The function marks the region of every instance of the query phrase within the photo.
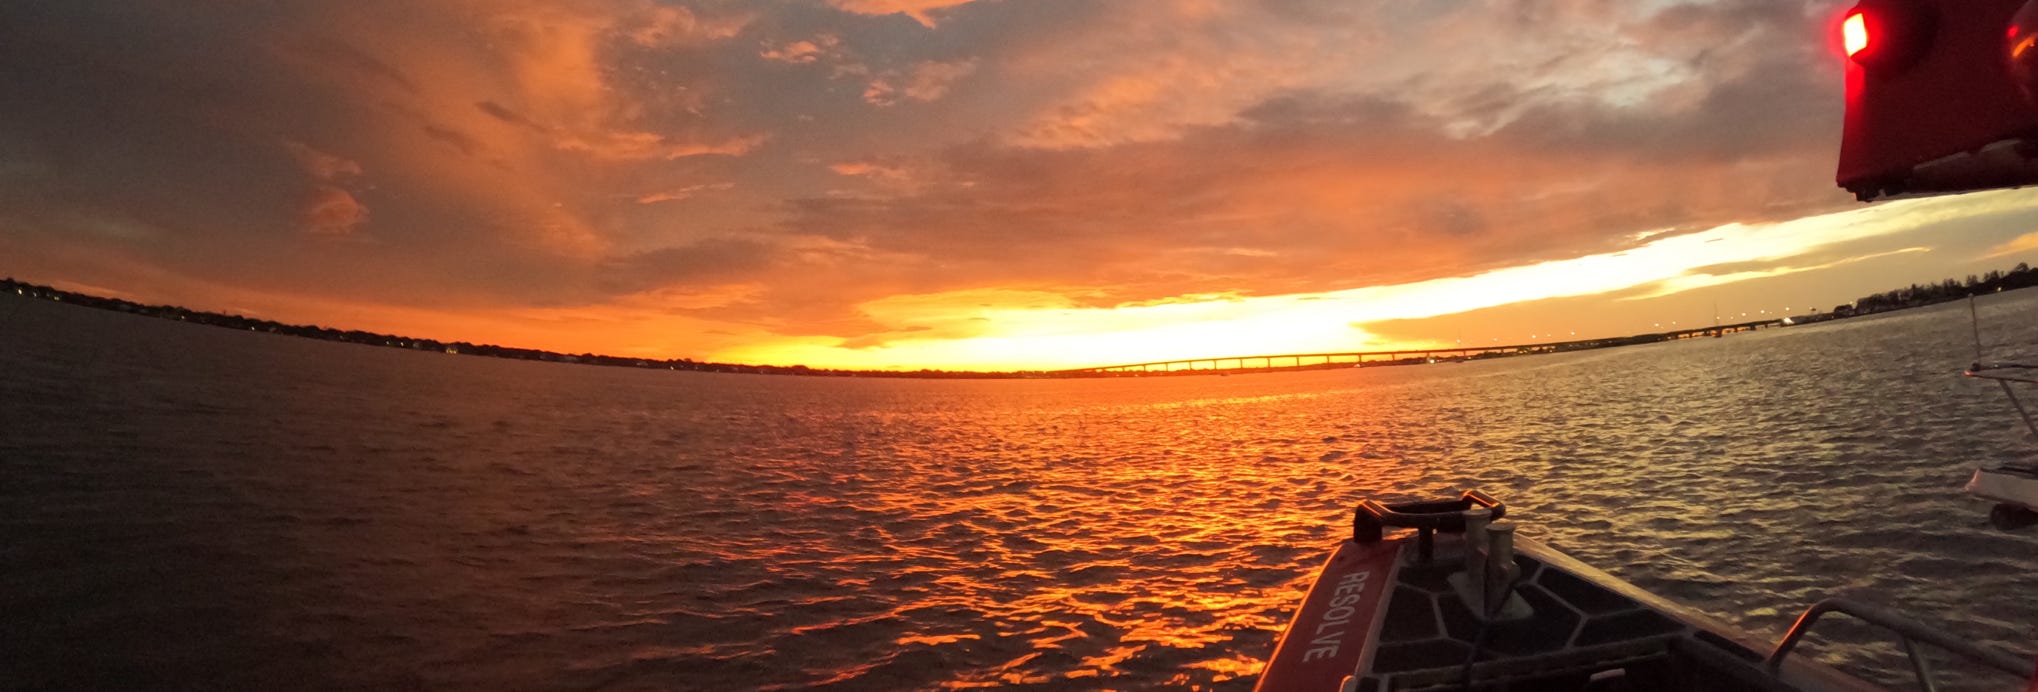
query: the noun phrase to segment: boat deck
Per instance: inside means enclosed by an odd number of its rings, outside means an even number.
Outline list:
[[[1436,692],[1471,689],[1511,692],[1661,690],[1744,692],[1859,691],[1880,688],[1801,657],[1784,662],[1779,676],[1764,666],[1765,652],[1730,626],[1642,590],[1535,541],[1517,536],[1513,563],[1520,568],[1507,608],[1515,615],[1482,621],[1451,581],[1465,569],[1461,535],[1435,535],[1433,558],[1424,561],[1411,538],[1404,536],[1376,544],[1342,541],[1270,662],[1258,688],[1263,691],[1348,689],[1357,692]],[[1352,647],[1338,635],[1346,619],[1374,624],[1363,647]],[[1369,575],[1384,577],[1376,591]]]
[[[1469,673],[1476,687],[1511,690],[1616,690],[1633,689],[1798,690],[1758,671],[1764,655],[1691,622],[1666,614],[1661,603],[1648,604],[1593,580],[1601,574],[1581,575],[1544,562],[1554,552],[1524,539],[1514,562],[1522,569],[1513,592],[1534,611],[1526,618],[1484,623],[1455,591],[1447,578],[1463,568],[1449,537],[1440,537],[1437,557],[1424,565],[1409,549],[1397,573],[1372,657],[1356,688],[1364,691],[1462,689]]]

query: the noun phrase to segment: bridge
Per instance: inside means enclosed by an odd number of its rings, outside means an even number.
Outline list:
[[[1621,337],[1494,346],[1457,346],[1441,348],[1381,351],[1235,356],[1164,361],[1060,370],[1048,374],[1066,376],[1134,376],[1190,374],[1223,374],[1455,362],[1503,357],[1582,350],[1720,336],[1725,334],[1792,325],[1790,317]]]

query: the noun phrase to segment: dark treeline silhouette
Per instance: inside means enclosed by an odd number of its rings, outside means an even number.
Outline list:
[[[925,370],[911,371],[877,371],[812,368],[802,365],[784,366],[736,364],[696,361],[689,359],[645,359],[593,354],[573,354],[459,341],[453,342],[305,325],[296,325],[236,315],[199,311],[175,306],[138,304],[127,300],[88,295],[9,279],[0,280],[0,292],[126,313],[227,328],[350,343],[424,351],[514,359],[656,369],[736,373],[863,377],[1004,379],[1046,376],[1038,371],[989,372]]]
[[[348,343],[464,355],[622,367],[709,372],[851,377],[990,379],[1202,375],[1228,372],[1212,369],[1181,369],[1161,371],[951,371],[927,369],[908,371],[825,369],[802,365],[782,366],[707,362],[688,359],[646,359],[582,353],[574,354],[460,341],[453,342],[314,326],[288,324],[243,316],[193,310],[176,306],[152,305],[62,290],[9,279],[0,279],[0,292],[176,321]],[[1793,316],[1783,319],[1678,331],[1544,344],[1464,349],[1466,355],[1449,358],[1450,348],[1437,351],[1443,357],[1412,357],[1366,362],[1366,367],[1483,359],[1636,345],[1712,335],[1760,326],[1803,324],[1941,303],[1977,295],[2038,285],[2038,273],[2022,262],[2011,270],[1968,276],[1964,282],[1950,278],[1935,284],[1920,284],[1863,297],[1851,305],[1837,305],[1832,312]],[[1299,364],[1240,371],[1289,371],[1354,366],[1350,363],[1323,363]]]
[[[1837,306],[1835,312],[1846,310],[1852,314],[1867,314],[1947,302],[1984,294],[2030,287],[2038,284],[2038,272],[2033,272],[2027,263],[2019,263],[2010,271],[1992,270],[1983,275],[1969,274],[1964,281],[1951,278],[1932,284],[1917,284],[1860,298],[1851,306]]]

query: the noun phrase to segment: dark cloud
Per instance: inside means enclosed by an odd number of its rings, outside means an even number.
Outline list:
[[[407,74],[370,54],[343,42],[310,33],[301,33],[270,43],[269,47],[280,52],[300,54],[307,59],[342,66],[373,78],[385,80],[405,91],[415,94],[420,92],[420,88]]]
[[[421,130],[432,139],[452,148],[467,157],[474,157],[479,154],[483,146],[474,138],[459,131],[449,128],[431,124],[424,124]]]
[[[488,114],[504,122],[527,127],[540,127],[521,114],[507,107],[491,101],[481,101],[476,103],[476,107]]]
[[[603,262],[595,275],[594,283],[599,295],[630,294],[677,284],[697,284],[747,276],[767,267],[772,260],[769,247],[760,243],[737,239],[713,239],[678,247],[669,247],[616,257]]]
[[[303,229],[310,234],[333,237],[342,237],[354,234],[369,218],[368,209],[345,190],[336,186],[321,185],[314,188],[306,198],[302,209]]]

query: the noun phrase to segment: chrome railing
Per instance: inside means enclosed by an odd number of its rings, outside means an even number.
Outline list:
[[[1772,675],[1779,672],[1784,660],[1818,619],[1827,612],[1842,613],[1895,632],[1911,663],[1920,685],[1927,692],[1937,692],[1938,688],[1927,659],[1916,645],[1917,641],[1927,643],[2000,671],[2026,679],[2032,678],[2034,667],[2030,660],[1978,645],[1946,631],[1918,621],[1895,611],[1876,605],[1838,596],[1821,601],[1809,608],[1796,622],[1764,662]]]

